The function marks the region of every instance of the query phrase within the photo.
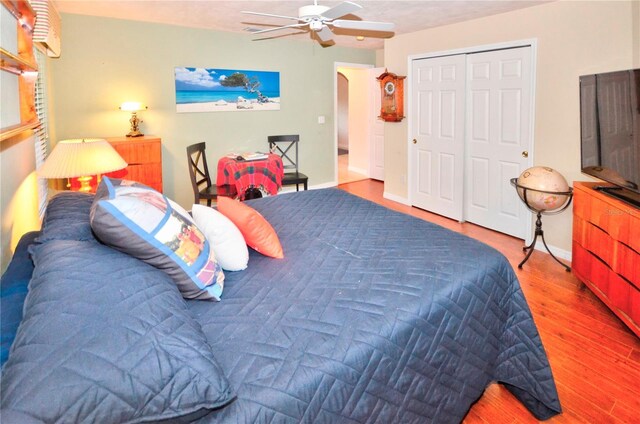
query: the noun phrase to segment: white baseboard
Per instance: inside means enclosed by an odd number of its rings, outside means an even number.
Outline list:
[[[368,177],[369,175],[369,174],[368,170],[363,169],[351,166],[348,166],[348,171],[360,174]]]
[[[314,185],[307,186],[309,190],[313,190],[325,188],[336,187],[338,184],[335,182],[328,182],[320,184]],[[295,185],[288,185],[282,187],[278,194],[284,194],[293,192],[297,192],[296,191]],[[300,188],[300,191],[302,191],[302,188]]]
[[[564,259],[570,262],[572,261],[572,252],[562,249],[556,247],[548,244],[549,249],[553,255],[561,259]],[[535,250],[542,251],[540,252],[548,253],[543,244],[542,240],[538,240],[535,246]]]
[[[387,192],[383,192],[383,198],[390,200],[409,206],[411,206],[409,202],[408,198],[401,197]]]
[[[334,181],[330,182],[315,185],[309,186],[309,189],[313,190],[318,189],[328,188],[332,187],[336,187],[338,184]]]

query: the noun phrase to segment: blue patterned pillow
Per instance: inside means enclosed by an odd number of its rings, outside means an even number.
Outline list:
[[[223,290],[224,274],[214,255],[213,250],[203,234],[184,209],[158,192],[144,185],[125,180],[111,179],[104,177],[98,189],[91,210],[90,217],[91,227],[98,238],[104,243],[154,266],[170,275],[184,297],[190,299],[212,299],[219,300]]]
[[[43,219],[41,233],[36,241],[41,243],[50,240],[63,240],[96,241],[92,232],[89,220],[89,211],[95,196],[83,193],[66,191],[57,194],[48,201],[46,212]]]
[[[190,314],[176,287],[165,273],[126,254],[99,243],[86,241],[51,240],[33,247],[34,270],[24,308],[24,315],[8,359],[2,371],[0,406],[2,423],[26,423],[36,420],[48,423],[144,423],[171,420],[191,421],[232,401],[235,396],[199,325]]]

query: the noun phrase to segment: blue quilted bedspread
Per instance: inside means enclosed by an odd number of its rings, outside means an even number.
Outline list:
[[[246,202],[260,211],[278,232],[286,258],[272,259],[252,251],[247,270],[227,273],[221,302],[183,301],[169,277],[155,268],[99,243],[90,231],[89,211],[93,197],[67,194],[50,203],[42,233],[31,250],[36,264],[25,306],[25,314],[2,375],[3,422],[24,422],[24,417],[9,419],[11,413],[51,422],[124,422],[141,422],[168,417],[199,418],[204,423],[459,423],[490,382],[502,382],[537,418],[546,419],[561,411],[553,378],[540,338],[512,267],[499,252],[475,240],[421,220],[385,208],[333,188],[282,195]],[[2,279],[3,337],[15,335],[26,279],[21,273]],[[23,292],[5,309],[14,279]]]
[[[430,223],[385,208],[335,189],[328,189],[275,196],[250,202],[275,227],[284,248],[285,258],[279,261],[251,252],[248,270],[227,274],[222,302],[189,301],[189,309],[200,323],[217,358],[238,396],[232,404],[205,417],[202,422],[309,422],[458,423],[492,380],[502,382],[538,419],[550,418],[561,410],[549,364],[527,304],[510,264],[499,252],[479,242]]]

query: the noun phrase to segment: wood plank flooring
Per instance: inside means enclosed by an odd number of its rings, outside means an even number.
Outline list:
[[[564,414],[551,418],[547,423],[640,423],[640,340],[600,301],[571,273],[565,271],[546,253],[535,251],[521,271],[516,266],[523,258],[523,241],[470,223],[460,223],[422,210],[397,203],[383,198],[383,183],[371,179],[338,186],[343,190],[391,208],[443,226],[482,241],[503,253],[508,259],[516,272],[538,328],[553,371]],[[502,385],[492,384],[469,412],[463,423],[539,423]]]

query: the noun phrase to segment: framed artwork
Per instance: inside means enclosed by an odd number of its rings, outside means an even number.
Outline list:
[[[280,110],[280,72],[208,68],[182,67],[175,67],[175,76],[176,108],[177,113],[190,112],[220,112]]]

